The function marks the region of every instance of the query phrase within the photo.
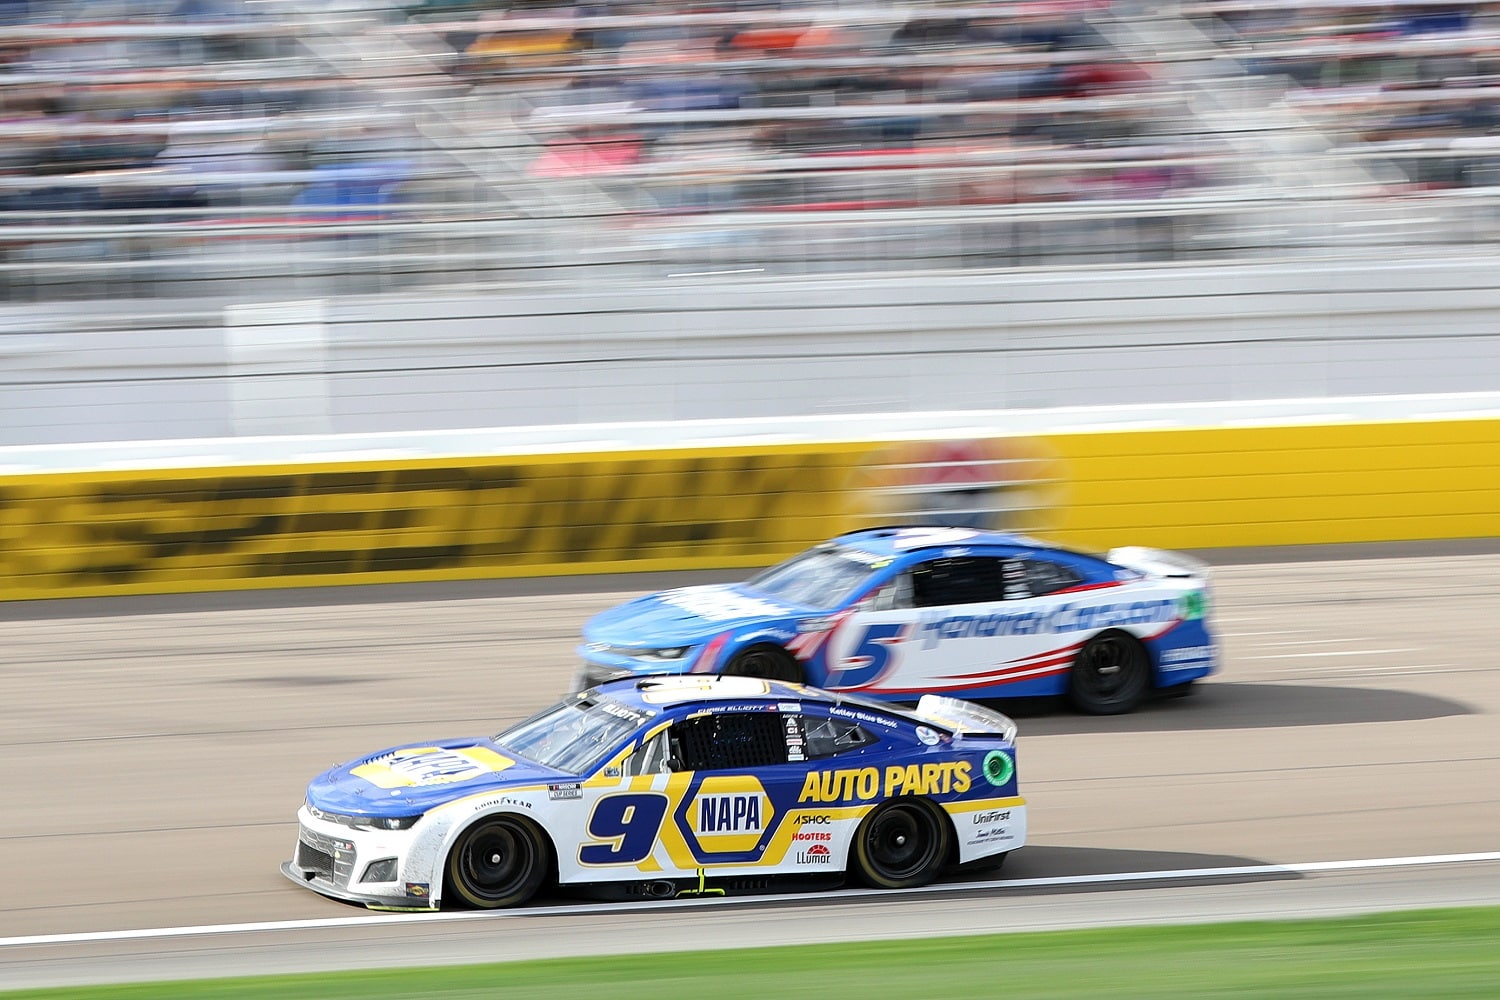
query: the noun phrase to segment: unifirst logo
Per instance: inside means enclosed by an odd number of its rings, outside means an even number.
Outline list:
[[[1177,617],[1177,602],[1171,598],[1082,607],[1069,603],[1052,609],[1021,612],[1002,612],[986,615],[961,615],[930,617],[916,625],[916,635],[924,649],[931,649],[944,640],[967,638],[1091,631],[1108,627],[1153,624],[1172,620]]]
[[[888,766],[883,770],[873,767],[807,773],[798,802],[815,802],[868,801],[881,796],[888,798],[899,794],[924,795],[963,793],[971,788],[971,764],[966,761]]]

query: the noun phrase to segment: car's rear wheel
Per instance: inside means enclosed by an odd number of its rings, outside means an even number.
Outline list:
[[[926,884],[935,878],[947,860],[952,830],[946,819],[930,803],[916,799],[898,799],[880,806],[866,818],[857,831],[852,850],[852,866],[860,879],[871,887],[896,889],[914,887]]]
[[[1150,666],[1146,652],[1137,639],[1121,630],[1108,630],[1093,637],[1079,650],[1070,673],[1069,698],[1077,709],[1087,714],[1108,715],[1127,713],[1137,708],[1145,698],[1150,688]]]
[[[539,889],[547,874],[550,856],[547,840],[535,824],[521,817],[499,816],[479,821],[462,834],[449,855],[447,869],[450,885],[463,902],[478,908],[499,908],[519,905],[529,900]]]
[[[788,652],[778,646],[763,643],[749,647],[735,655],[722,671],[725,676],[744,676],[795,683],[804,683],[805,676],[801,666]]]

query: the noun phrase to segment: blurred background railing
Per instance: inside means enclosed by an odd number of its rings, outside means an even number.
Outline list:
[[[1500,235],[1496,189],[1486,188],[1409,198],[1402,216],[1345,201],[1179,197],[1143,203],[1129,200],[1034,205],[888,209],[877,212],[843,209],[769,215],[745,210],[658,218],[603,216],[562,234],[552,219],[489,218],[478,204],[419,205],[362,219],[299,217],[297,209],[269,218],[264,210],[118,211],[104,224],[94,212],[13,212],[7,220],[0,288],[9,302],[162,297],[255,300],[437,289],[463,291],[563,283],[634,285],[654,279],[722,275],[778,277],[887,271],[990,269],[1329,257],[1358,253],[1414,255],[1491,243]],[[939,174],[934,187],[955,180]]]
[[[696,274],[789,275],[1245,260],[1486,250],[1496,243],[1500,156],[1500,23],[1490,5],[1417,0],[1387,5],[1250,0],[1173,4],[1071,0],[1049,3],[556,2],[520,3],[275,0],[8,0],[0,9],[0,296],[13,302],[202,296],[250,299],[567,283],[637,283]]]

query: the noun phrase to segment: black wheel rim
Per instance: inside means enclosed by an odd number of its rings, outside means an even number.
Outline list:
[[[908,806],[894,806],[886,809],[873,820],[865,836],[866,855],[871,865],[882,876],[893,881],[906,880],[926,870],[933,863],[938,841],[932,818],[920,809]]]
[[[1133,647],[1119,638],[1105,638],[1092,641],[1080,655],[1075,681],[1083,690],[1082,692],[1092,703],[1108,704],[1130,697],[1139,683],[1138,658]]]
[[[493,900],[507,897],[523,885],[536,865],[535,846],[530,837],[509,823],[493,823],[478,829],[468,838],[460,858],[459,873],[466,890],[479,899]]]

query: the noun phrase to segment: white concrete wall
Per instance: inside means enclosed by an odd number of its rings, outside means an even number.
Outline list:
[[[85,313],[38,306],[0,309],[0,446],[279,434],[367,433],[579,423],[998,409],[1420,393],[1489,392],[1500,388],[1500,260],[1488,258],[1374,263],[1327,263],[763,282],[716,280],[640,289],[389,299],[340,298],[251,307],[230,303],[123,303]]]

